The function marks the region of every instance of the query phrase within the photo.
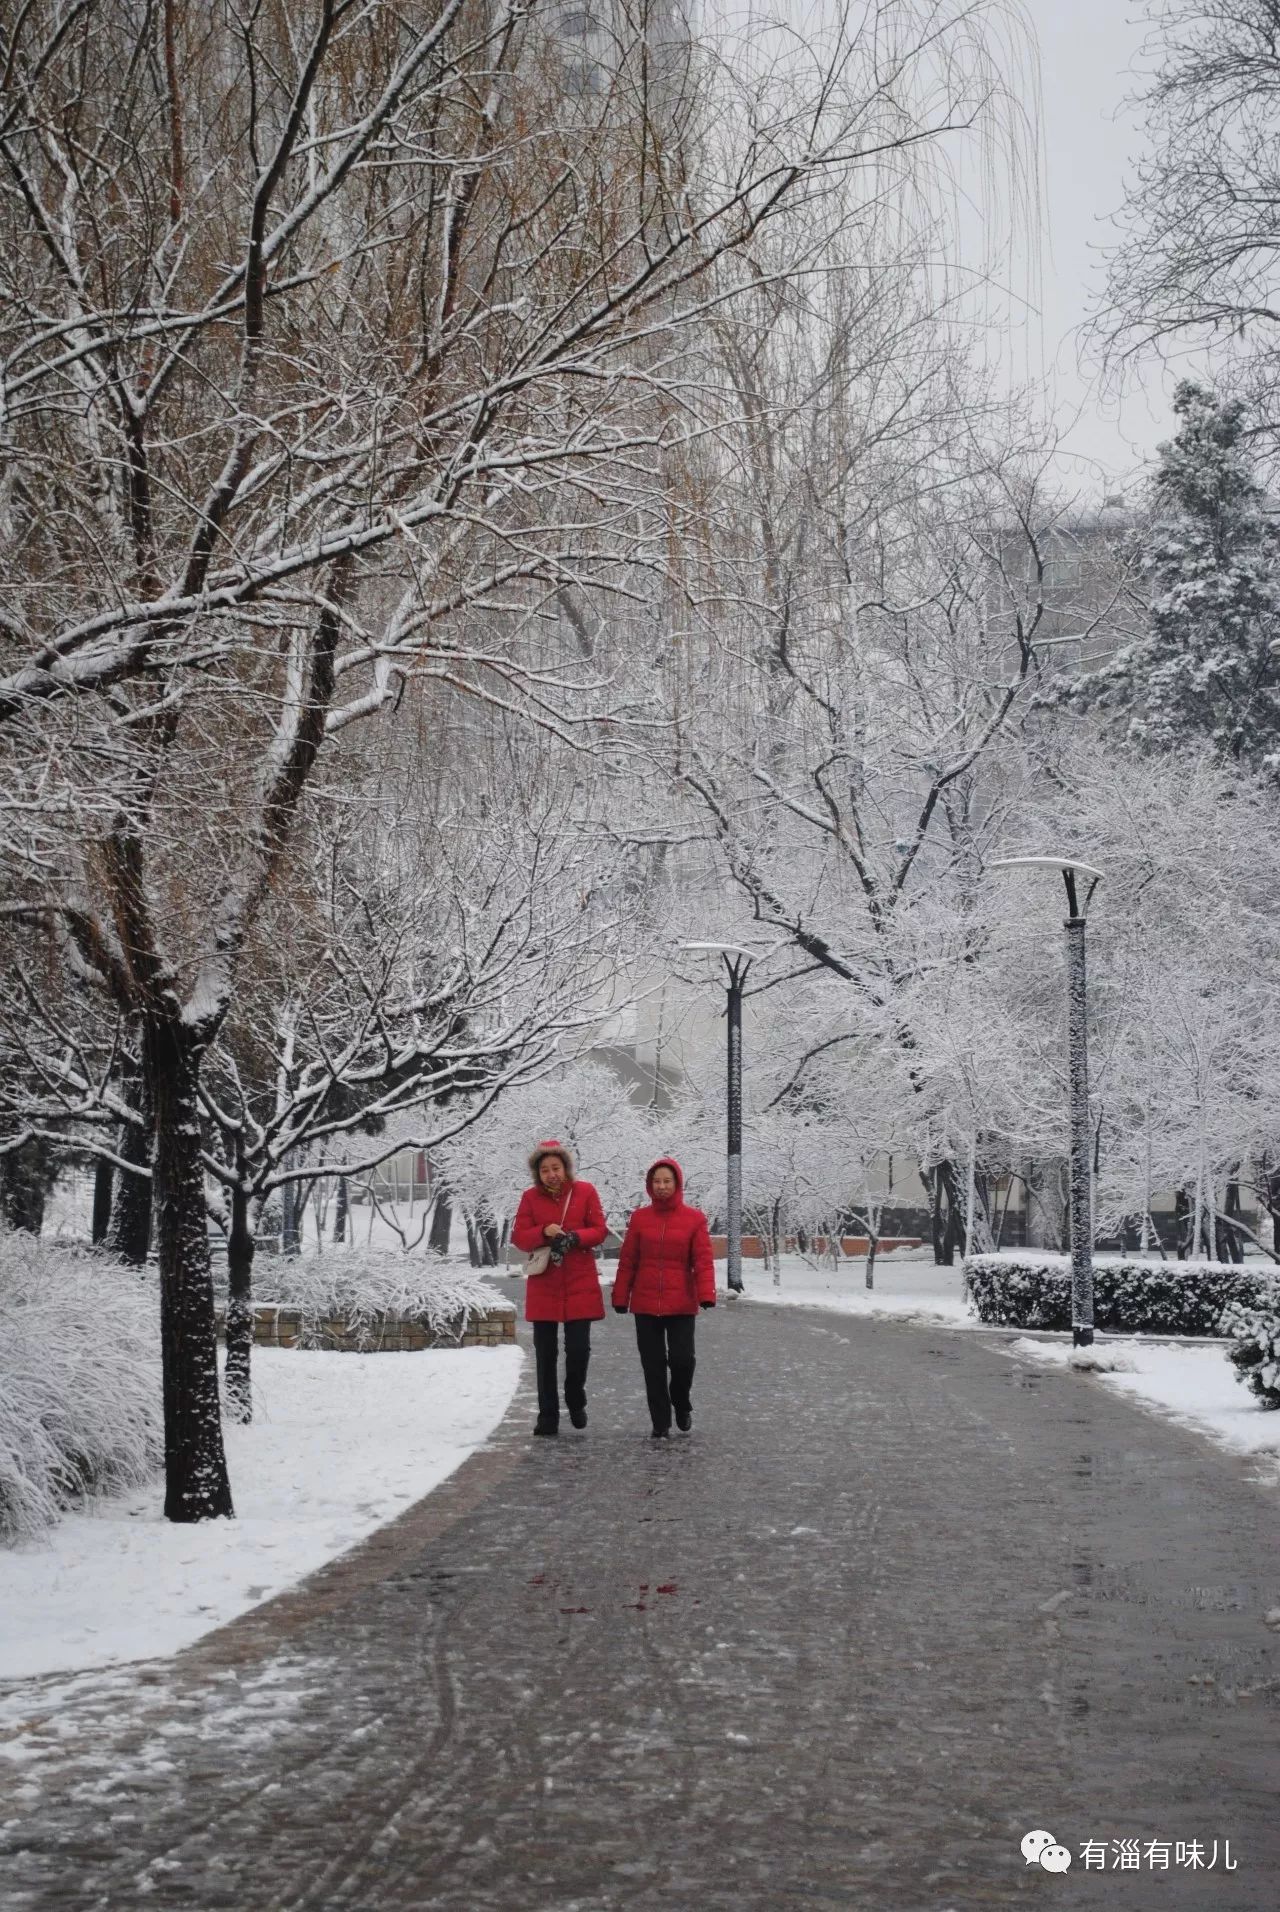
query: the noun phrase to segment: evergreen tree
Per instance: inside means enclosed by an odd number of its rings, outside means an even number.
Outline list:
[[[1206,387],[1184,380],[1175,391],[1174,410],[1181,423],[1174,438],[1160,447],[1144,531],[1144,570],[1150,589],[1150,618],[1141,635],[1065,691],[1068,700],[1113,713],[1115,728],[1133,747],[1155,750],[1206,741],[1231,760],[1280,775],[1280,585],[1277,580],[1278,536],[1251,464],[1240,402],[1221,402]]]

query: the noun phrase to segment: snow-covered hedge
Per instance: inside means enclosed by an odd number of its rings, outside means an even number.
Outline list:
[[[0,1230],[0,1540],[8,1542],[36,1533],[54,1522],[69,1503],[91,1490],[116,1491],[142,1483],[159,1465],[163,1455],[158,1322],[154,1288],[134,1271],[86,1249]]]
[[[350,1345],[378,1346],[381,1320],[390,1315],[423,1321],[433,1332],[461,1336],[473,1315],[485,1312],[503,1299],[483,1281],[480,1271],[394,1251],[343,1247],[274,1261],[268,1271],[260,1267],[255,1303],[300,1310],[303,1317],[302,1344],[322,1341],[321,1322],[340,1318],[350,1326]]]
[[[1238,1337],[1236,1346],[1228,1351],[1228,1358],[1237,1369],[1237,1378],[1246,1384],[1267,1409],[1280,1410],[1280,1294],[1266,1306],[1252,1310],[1240,1307],[1229,1307],[1223,1316],[1223,1332]]]
[[[1200,1261],[1143,1262],[1119,1256],[1098,1256],[1094,1263],[1094,1326],[1103,1332],[1208,1335],[1223,1333],[1223,1313],[1230,1308],[1252,1309],[1280,1305],[1280,1270]],[[991,1324],[1066,1331],[1072,1326],[1070,1257],[1029,1251],[1023,1255],[974,1256],[964,1263],[965,1290],[980,1320]]]

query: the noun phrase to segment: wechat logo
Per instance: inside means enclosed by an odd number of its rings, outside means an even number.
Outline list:
[[[1039,1864],[1045,1870],[1056,1873],[1065,1872],[1073,1862],[1069,1849],[1057,1843],[1052,1833],[1042,1830],[1033,1830],[1022,1838],[1021,1848],[1026,1864],[1031,1865]]]

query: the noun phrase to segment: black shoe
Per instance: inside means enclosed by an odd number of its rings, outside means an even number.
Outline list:
[[[665,1439],[670,1437],[670,1426],[660,1427],[655,1426],[652,1430],[650,1439]]]
[[[585,1405],[569,1407],[569,1418],[572,1426],[576,1429],[584,1429],[587,1425],[587,1413]]]
[[[536,1437],[558,1437],[558,1424],[544,1421],[540,1419],[536,1423],[533,1432]]]
[[[687,1408],[677,1409],[675,1413],[676,1427],[683,1433],[690,1432],[692,1419],[691,1408]]]

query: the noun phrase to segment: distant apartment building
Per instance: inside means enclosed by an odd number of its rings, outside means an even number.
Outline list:
[[[680,0],[584,0],[549,10],[548,29],[560,47],[567,92],[588,99],[601,97],[622,77],[652,83],[656,90],[650,97],[661,101],[662,90],[676,88],[687,65],[692,38],[687,10]]]

